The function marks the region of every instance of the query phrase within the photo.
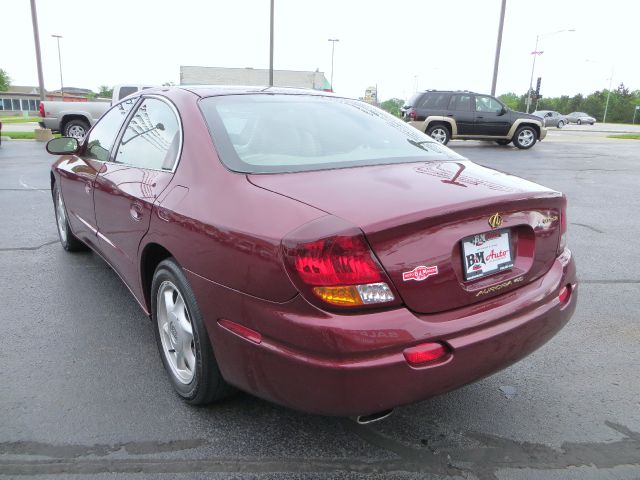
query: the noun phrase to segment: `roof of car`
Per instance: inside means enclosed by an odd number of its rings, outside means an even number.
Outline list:
[[[331,92],[310,89],[274,86],[273,87],[265,86],[249,86],[227,85],[180,85],[179,88],[189,91],[201,97],[229,95],[248,94],[262,93],[300,95],[332,96],[336,97],[338,96]]]

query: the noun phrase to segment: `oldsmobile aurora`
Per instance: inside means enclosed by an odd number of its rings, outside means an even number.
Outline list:
[[[368,104],[324,93],[280,88],[178,87],[142,91],[110,109],[80,143],[67,136],[48,142],[48,152],[62,156],[51,167],[51,186],[60,241],[68,252],[90,247],[116,271],[153,323],[160,355],[175,391],[190,404],[206,404],[228,395],[232,386],[285,406],[328,415],[362,416],[361,421],[380,418],[395,406],[416,402],[487,376],[525,357],[555,335],[573,315],[577,298],[575,265],[566,243],[566,199],[562,194],[536,184],[474,164],[405,123]]]

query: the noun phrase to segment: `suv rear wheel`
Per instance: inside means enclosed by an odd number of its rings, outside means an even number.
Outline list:
[[[429,127],[426,132],[426,134],[433,138],[438,142],[444,145],[448,143],[450,139],[450,135],[449,131],[447,127],[441,124],[437,124]]]
[[[527,126],[523,126],[518,129],[515,134],[513,138],[513,142],[516,147],[520,149],[527,149],[532,147],[536,143],[537,139],[537,133],[533,127]]]

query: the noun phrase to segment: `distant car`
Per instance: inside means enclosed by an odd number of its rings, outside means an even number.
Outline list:
[[[579,125],[586,123],[592,125],[596,123],[596,119],[588,114],[583,112],[573,112],[567,115],[566,114],[567,123],[575,123]]]
[[[65,135],[82,141],[89,130],[106,111],[126,97],[141,90],[154,87],[141,85],[116,85],[113,90],[112,101],[67,102],[61,101],[40,101],[39,112],[42,118],[41,127],[50,129],[54,132],[59,132]]]
[[[533,114],[543,119],[545,127],[554,126],[558,128],[561,128],[568,123],[566,117],[558,112],[554,111],[541,110],[533,112]]]
[[[545,138],[547,131],[539,117],[511,110],[494,97],[467,91],[443,91],[429,90],[418,92],[410,98],[401,109],[403,119],[419,130],[445,145],[452,139],[496,141],[499,145],[506,145],[512,142],[519,149],[530,149],[536,142]]]
[[[102,116],[80,145],[76,138],[58,137],[47,143],[48,152],[62,155],[51,167],[51,185],[60,242],[68,251],[91,247],[116,270],[153,323],[160,354],[174,389],[190,404],[203,404],[225,397],[230,384],[264,398],[305,411],[330,415],[359,416],[362,424],[385,417],[393,407],[415,402],[463,385],[511,365],[544,344],[567,323],[575,309],[578,291],[575,264],[567,245],[566,196],[540,185],[472,163],[410,126],[374,106],[322,92],[262,87],[185,86],[142,91],[123,100]],[[99,297],[97,289],[92,300],[107,305],[120,299]],[[83,296],[67,289],[63,302]],[[63,289],[67,268],[58,272]],[[114,355],[127,355],[122,351],[115,344]]]

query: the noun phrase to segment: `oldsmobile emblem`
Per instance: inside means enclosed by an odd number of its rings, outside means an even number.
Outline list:
[[[403,281],[415,280],[416,281],[421,281],[433,275],[438,275],[438,266],[417,266],[412,270],[407,272],[403,272]]]
[[[493,228],[497,228],[501,226],[503,222],[503,220],[500,214],[498,213],[497,213],[489,217],[488,221],[489,225]]]

